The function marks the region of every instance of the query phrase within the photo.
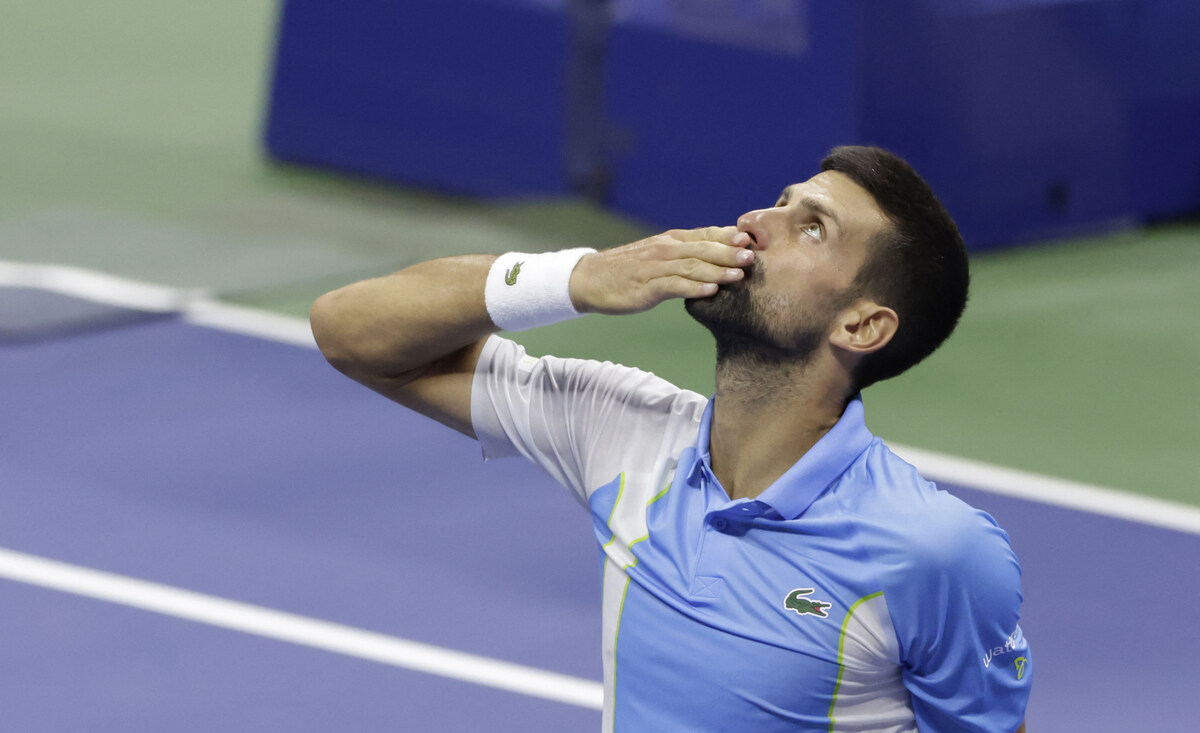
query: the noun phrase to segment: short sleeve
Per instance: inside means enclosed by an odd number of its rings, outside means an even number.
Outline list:
[[[943,493],[947,501],[923,520],[912,557],[891,574],[886,595],[899,642],[902,680],[909,691],[916,720],[922,733],[1015,731],[1022,722],[1032,683],[1032,652],[1019,624],[1021,599],[1021,570],[1006,533],[987,515]]]
[[[472,384],[471,415],[473,429],[487,459],[521,455],[534,462],[585,504],[591,491],[612,479],[623,467],[654,456],[667,443],[685,437],[689,427],[693,433],[706,400],[694,393],[679,388],[649,372],[605,362],[546,356],[534,359],[517,343],[494,335],[487,340],[480,356]]]

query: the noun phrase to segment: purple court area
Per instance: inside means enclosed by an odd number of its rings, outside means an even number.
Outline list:
[[[0,423],[0,547],[588,679],[599,680],[599,566],[587,514],[537,470],[518,460],[483,463],[473,442],[393,405],[333,372],[313,350],[170,320],[131,324],[67,338],[0,347],[4,418]],[[593,731],[599,728],[599,712],[0,579],[4,673],[0,701],[6,727],[15,730],[220,730]],[[1036,681],[1028,719],[1030,731],[1190,730],[1200,710],[1192,661],[1200,656],[1199,536],[963,489],[963,498],[991,512],[1008,529],[1025,570],[1024,629],[1033,646]]]

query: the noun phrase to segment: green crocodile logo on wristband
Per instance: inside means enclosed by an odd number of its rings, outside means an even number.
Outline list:
[[[519,260],[513,267],[506,271],[504,283],[509,286],[515,285],[522,266],[523,262]]]

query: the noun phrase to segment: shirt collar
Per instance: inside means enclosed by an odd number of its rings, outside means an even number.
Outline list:
[[[856,395],[848,404],[840,419],[808,452],[760,495],[757,500],[770,505],[785,519],[793,519],[804,513],[814,500],[841,476],[875,438],[865,424],[865,412],[860,396]],[[715,399],[710,399],[701,418],[695,450],[695,461],[688,474],[689,484],[701,467],[711,471],[710,448],[710,429]]]

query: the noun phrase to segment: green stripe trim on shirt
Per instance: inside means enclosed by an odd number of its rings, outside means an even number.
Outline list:
[[[879,591],[865,596],[859,599],[848,609],[841,628],[838,647],[838,663],[839,669],[829,709],[829,733],[834,733],[835,727],[834,711],[836,706],[845,668],[844,661],[845,642],[849,624],[856,610],[864,603],[873,599],[883,596],[883,592]]]
[[[614,501],[613,507],[610,511],[610,515],[607,521],[607,525],[611,528],[612,522],[623,495],[626,483],[626,475],[623,471],[619,476],[620,483],[619,484],[618,495]]]
[[[665,496],[671,487],[670,482],[666,487],[648,501],[647,506],[651,505],[664,496]],[[632,550],[633,546],[649,538],[649,532],[647,534],[634,540],[628,545],[632,555]],[[625,570],[638,564],[638,559],[635,555],[633,562],[624,566]]]
[[[626,483],[626,475],[623,471],[619,476],[620,482],[619,484],[618,495],[615,500],[608,519],[606,523],[612,533],[609,541],[602,546],[606,548],[617,539],[615,532],[612,528],[612,522],[623,495]]]

